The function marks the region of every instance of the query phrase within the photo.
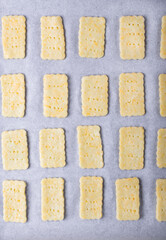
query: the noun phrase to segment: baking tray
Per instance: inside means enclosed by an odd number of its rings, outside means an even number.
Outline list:
[[[166,177],[166,169],[157,169],[156,162],[157,129],[166,127],[166,118],[162,118],[159,113],[159,106],[158,75],[166,72],[166,60],[162,60],[159,55],[161,26],[161,17],[166,14],[166,1],[162,0],[115,0],[44,0],[16,0],[0,0],[0,17],[7,15],[25,15],[27,19],[27,47],[26,58],[21,60],[4,60],[2,52],[2,45],[0,41],[0,75],[12,73],[24,73],[26,78],[26,116],[21,119],[0,117],[0,132],[5,130],[26,129],[28,133],[30,166],[28,170],[16,171],[3,171],[1,159],[0,164],[0,240],[27,240],[31,239],[40,240],[63,240],[67,239],[74,240],[139,240],[166,240],[166,223],[159,223],[155,218],[156,197],[155,192],[155,179]],[[146,59],[125,61],[120,59],[119,48],[119,18],[125,15],[141,15],[145,16],[146,32]],[[146,115],[139,117],[121,117],[119,109],[119,98],[118,93],[119,75],[124,72],[141,72],[145,74],[145,85]],[[109,78],[109,114],[105,117],[83,117],[81,113],[81,77],[92,74],[106,74]],[[43,115],[42,99],[43,95],[43,75],[50,73],[66,73],[69,78],[69,115],[66,119],[46,118]],[[119,143],[119,128],[124,126],[143,126],[145,130],[145,166],[143,170],[124,171],[120,170],[118,165]],[[102,16],[106,18],[106,39],[105,56],[100,59],[92,59],[80,58],[78,54],[78,40],[79,20],[80,16]],[[40,17],[61,15],[63,19],[66,39],[66,59],[59,61],[49,61],[40,59]],[[101,126],[105,166],[101,169],[80,169],[79,163],[76,126],[96,124]],[[66,146],[67,164],[65,168],[51,169],[44,169],[40,168],[39,149],[39,131],[43,128],[56,128],[61,127],[65,129],[66,137]],[[28,222],[24,224],[18,223],[4,223],[3,216],[2,181],[6,179],[15,179],[27,181]],[[115,184],[116,178],[135,177],[139,177],[141,185],[140,196],[141,194],[140,221],[116,221],[116,205]],[[41,195],[40,180],[46,177],[63,177],[65,181],[65,219],[60,222],[42,222],[41,217]],[[81,176],[102,176],[104,180],[103,218],[99,220],[82,220],[79,216],[79,180]]]

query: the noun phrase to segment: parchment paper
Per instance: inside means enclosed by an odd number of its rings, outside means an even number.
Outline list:
[[[0,75],[12,73],[24,73],[26,78],[26,116],[21,119],[0,117],[0,132],[5,130],[24,129],[28,130],[30,169],[21,171],[4,171],[2,167],[2,158],[0,162],[0,240],[63,240],[67,239],[74,240],[151,240],[166,240],[166,223],[159,223],[155,218],[156,197],[155,192],[155,182],[157,178],[166,178],[166,169],[159,169],[156,165],[156,154],[157,130],[166,126],[166,119],[159,116],[159,108],[158,75],[166,72],[166,60],[162,60],[159,56],[161,24],[161,17],[166,14],[166,1],[162,0],[125,0],[45,0],[16,0],[0,0],[0,17],[7,15],[25,15],[27,19],[27,54],[24,60],[3,60],[2,45],[0,41]],[[120,59],[119,50],[119,17],[125,15],[143,15],[146,20],[146,56],[144,60],[126,61]],[[81,113],[81,97],[80,93],[81,77],[89,74],[107,74],[109,78],[109,114],[105,117],[83,117]],[[119,75],[124,72],[143,72],[145,76],[146,115],[139,117],[121,117],[119,109],[119,98],[118,94]],[[66,119],[46,118],[43,115],[42,99],[43,95],[43,75],[50,73],[66,73],[69,77],[69,115]],[[145,130],[145,166],[144,170],[126,171],[120,170],[118,165],[119,143],[119,128],[124,126],[143,126]],[[78,40],[79,20],[80,16],[102,16],[106,18],[106,41],[105,56],[100,59],[92,59],[80,58],[78,54]],[[105,165],[103,169],[93,170],[79,168],[77,137],[76,126],[86,124],[97,124],[101,126]],[[40,59],[40,16],[59,15],[63,17],[66,39],[66,59],[62,61],[48,61]],[[115,184],[116,178],[133,177],[139,177],[141,182],[141,204],[140,213],[141,217],[139,221],[116,221],[116,205]],[[67,164],[65,168],[51,169],[44,169],[40,168],[39,149],[39,130],[43,128],[56,128],[63,127],[66,133],[66,146]],[[88,175],[102,176],[104,180],[104,195],[103,216],[102,220],[81,220],[79,216],[79,177]],[[58,222],[41,222],[41,195],[40,180],[46,177],[63,177],[65,181],[65,190],[66,208],[64,221]],[[3,216],[2,181],[6,179],[12,179],[23,180],[27,182],[28,222],[24,224],[18,223],[4,223]]]

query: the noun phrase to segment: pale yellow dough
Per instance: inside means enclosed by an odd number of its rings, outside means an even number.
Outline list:
[[[124,16],[120,18],[120,54],[121,58],[125,60],[134,59],[143,59],[145,56],[145,34],[144,17],[142,16]]]
[[[2,75],[1,77],[2,97],[2,115],[5,117],[23,117],[25,112],[25,84],[24,75],[22,74],[10,74],[8,75]]]
[[[159,222],[164,221],[166,221],[166,179],[157,179],[156,182],[156,195],[157,199],[156,210],[156,218]]]
[[[163,16],[162,19],[161,35],[161,39],[160,50],[160,57],[164,59],[166,59],[166,16]]]
[[[44,88],[43,107],[43,113],[45,117],[54,117],[63,118],[67,117],[68,113],[68,79],[66,75],[64,74],[50,74],[48,75],[44,75],[43,84],[44,84]]]
[[[79,35],[79,53],[80,57],[93,58],[100,58],[104,56],[105,33],[105,18],[101,17],[82,17],[80,18]]]
[[[78,139],[79,149],[79,153],[80,167],[83,168],[102,168],[103,166],[103,155],[101,138],[100,133],[100,127],[98,126],[78,126],[77,129]]]
[[[64,130],[60,128],[56,128],[58,129],[42,129],[40,132],[40,161],[41,167],[46,168],[51,168],[64,167],[66,163],[65,160],[65,137]]]
[[[41,57],[42,59],[57,60],[61,60],[65,58],[65,40],[63,24],[62,19],[60,16],[45,16],[41,17],[41,43],[42,47],[41,52]]]
[[[120,112],[121,116],[141,116],[145,114],[144,94],[144,75],[141,73],[122,73],[121,75],[120,73],[119,92],[120,108]]]
[[[166,129],[159,129],[158,131],[158,135],[157,150],[157,166],[160,168],[166,168]]]
[[[85,219],[98,219],[102,218],[102,211],[103,191],[103,179],[100,177],[81,177],[80,180],[80,218]]]
[[[42,191],[42,220],[45,221],[52,221],[63,220],[64,218],[64,179],[60,178],[44,178],[46,179],[42,179],[41,183]]]
[[[92,75],[90,76],[84,76],[82,79],[82,112],[83,116],[104,116],[108,114],[108,77],[105,75]]]
[[[26,184],[24,181],[8,180],[7,180],[3,182],[3,217],[5,222],[17,222],[24,223],[27,221],[26,212],[27,207],[26,204],[26,196],[25,192]]]
[[[27,169],[29,165],[28,160],[28,151],[27,134],[25,130],[15,130],[13,131],[6,131],[2,132],[2,154],[3,166],[4,170],[22,170]]]
[[[135,177],[136,178],[128,178],[120,179],[116,180],[116,216],[118,220],[138,220],[140,216],[139,213],[140,200],[139,199],[139,179]]]
[[[24,16],[5,16],[3,17],[2,18],[2,36],[3,50],[4,58],[7,59],[20,58],[24,58],[25,56],[25,51],[26,31],[26,20]]]
[[[144,128],[142,127],[124,127],[120,129],[120,142],[119,151],[120,149],[119,156],[119,165],[120,169],[124,170],[125,169],[129,170],[142,169],[144,165]]]
[[[162,117],[166,117],[166,74],[160,74],[159,77],[159,87],[160,103],[160,114]]]

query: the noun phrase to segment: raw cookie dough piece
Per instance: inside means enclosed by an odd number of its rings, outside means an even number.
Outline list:
[[[22,74],[11,74],[7,75],[2,75],[1,77],[2,97],[2,115],[5,117],[22,117],[24,116],[25,108],[25,84],[24,75]]]
[[[7,181],[3,181],[3,217],[5,222],[19,222],[24,223],[27,221],[26,212],[27,207],[26,204],[26,197],[25,193],[26,183],[23,181],[9,180],[5,180]]]
[[[42,220],[45,221],[52,221],[63,220],[64,218],[64,179],[62,178],[44,178],[46,179],[42,179],[41,183],[42,189]]]
[[[159,87],[160,103],[160,114],[162,117],[166,117],[166,74],[160,74],[159,77]]]
[[[166,129],[159,129],[158,131],[158,135],[157,150],[157,166],[160,168],[166,168]]]
[[[56,129],[42,129],[40,132],[40,161],[41,167],[46,168],[51,168],[64,167],[66,163],[65,162],[65,136],[64,131],[62,128],[58,128]]]
[[[163,16],[162,19],[162,24],[161,33],[161,37],[160,52],[160,57],[164,59],[166,59],[166,16]]]
[[[100,58],[104,56],[105,33],[105,18],[101,17],[82,17],[80,18],[79,35],[79,53],[80,57],[93,58]]]
[[[5,16],[3,17],[2,18],[2,36],[3,50],[4,58],[7,59],[20,58],[24,58],[25,56],[25,49],[26,29],[26,24],[25,22],[26,20],[24,16]]]
[[[140,116],[145,114],[144,95],[144,79],[143,81],[144,75],[141,73],[121,73],[120,76],[119,88],[120,112],[121,116]]]
[[[139,197],[139,179],[137,178],[123,178],[125,179],[120,179],[116,180],[116,216],[118,220],[138,220],[140,216],[139,215],[139,208],[140,204]]]
[[[104,116],[108,114],[108,77],[105,75],[92,75],[90,76],[84,76],[82,79],[82,112],[83,116]]]
[[[80,180],[80,218],[85,219],[98,219],[102,218],[102,208],[103,190],[103,179],[100,177],[81,177]]]
[[[80,167],[83,168],[102,168],[103,166],[103,155],[101,138],[100,133],[100,127],[98,126],[78,126],[77,129],[78,139],[79,149],[79,153]]]
[[[41,17],[41,42],[42,46],[41,53],[41,57],[42,59],[57,60],[61,60],[65,58],[65,40],[63,24],[62,19],[60,16],[45,16]]]
[[[145,36],[144,17],[142,16],[124,16],[120,18],[120,54],[121,58],[125,60],[134,59],[143,59],[145,56]]]
[[[44,88],[44,95],[43,106],[44,110],[43,113],[45,117],[54,117],[63,118],[67,117],[68,113],[68,79],[66,75],[64,74],[48,74],[50,75],[45,75],[43,80]]]
[[[156,211],[156,219],[159,221],[166,221],[166,179],[157,179],[156,182],[156,194],[157,198]]]
[[[13,131],[6,131],[2,132],[2,152],[3,166],[4,170],[22,170],[27,169],[29,165],[28,160],[28,152],[27,135],[25,130],[15,130]]]
[[[120,129],[120,140],[119,165],[120,169],[124,170],[125,169],[129,170],[142,169],[144,164],[144,128],[142,127],[124,127]]]

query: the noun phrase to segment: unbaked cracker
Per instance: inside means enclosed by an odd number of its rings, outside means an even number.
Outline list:
[[[160,57],[164,59],[166,59],[166,16],[163,16],[162,19],[161,35],[161,39],[160,50]]]
[[[64,74],[48,74],[50,75],[45,75],[43,80],[44,88],[44,92],[43,109],[44,107],[43,113],[45,117],[54,117],[63,118],[67,117],[68,113],[68,79],[66,75]]]
[[[10,74],[8,75],[2,75],[1,77],[2,97],[2,115],[5,117],[23,117],[25,112],[25,84],[24,75],[22,74]]]
[[[24,16],[5,16],[3,17],[2,18],[2,36],[3,50],[4,58],[7,59],[20,58],[24,58],[25,56],[25,51],[26,31],[26,20]]]
[[[144,75],[141,73],[121,73],[120,76],[119,88],[120,112],[121,116],[140,116],[145,114],[144,94]]]
[[[160,103],[160,114],[162,117],[166,117],[166,74],[160,74],[159,77],[159,87]]]
[[[102,211],[103,191],[103,179],[100,177],[81,177],[80,180],[80,218],[85,219],[98,219],[102,218]]]
[[[156,210],[156,218],[159,222],[164,221],[166,221],[166,179],[157,179],[156,182],[156,195],[157,199]]]
[[[77,129],[78,139],[79,149],[79,153],[80,167],[83,168],[102,168],[104,163],[103,162],[103,155],[101,138],[100,133],[100,127],[98,126],[78,126]]]
[[[44,178],[46,179],[42,179],[41,183],[42,189],[42,220],[45,221],[52,221],[63,220],[64,218],[64,179],[60,178]]]
[[[82,112],[83,116],[104,116],[108,114],[108,77],[105,75],[92,75],[90,76],[84,76],[82,79]]]
[[[3,182],[3,217],[5,222],[17,222],[24,223],[27,221],[26,210],[27,209],[26,202],[26,195],[25,193],[26,183],[23,181],[9,180],[7,180]]]
[[[60,16],[45,16],[41,17],[41,42],[42,46],[41,53],[41,57],[42,59],[57,60],[61,60],[65,58],[65,40],[63,24],[62,19]]]
[[[142,127],[122,127],[124,128],[120,128],[120,142],[119,151],[120,149],[119,156],[119,165],[120,169],[125,170],[129,170],[142,169],[144,165],[144,128]]]
[[[42,129],[40,132],[40,161],[41,167],[46,168],[51,168],[64,167],[66,163],[65,162],[65,136],[64,131],[62,128],[58,128],[56,129]]]
[[[104,56],[105,33],[105,18],[101,17],[82,17],[80,18],[79,35],[79,53],[80,57],[93,58],[100,58]]]
[[[140,200],[139,199],[139,179],[135,177],[136,178],[128,178],[120,179],[116,180],[116,216],[118,220],[138,220],[140,216],[139,213]]]
[[[120,54],[121,58],[125,60],[128,59],[143,59],[145,56],[145,36],[144,17],[142,16],[124,16],[120,18]]]
[[[25,130],[15,130],[13,131],[6,131],[2,132],[2,154],[3,166],[4,170],[22,170],[27,169],[29,165],[28,160],[28,152],[27,135]]]
[[[157,166],[160,168],[166,168],[166,129],[159,129],[158,131],[158,135],[157,150]]]

